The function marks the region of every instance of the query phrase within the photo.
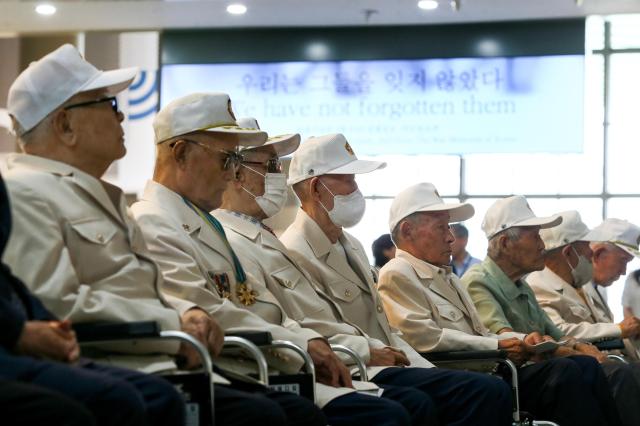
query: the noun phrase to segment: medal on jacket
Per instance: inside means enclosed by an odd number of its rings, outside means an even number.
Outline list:
[[[242,305],[247,306],[253,305],[256,301],[257,292],[253,290],[248,288],[248,286],[244,283],[237,284],[236,295],[239,301]]]
[[[214,282],[217,291],[221,298],[229,298],[231,293],[230,292],[230,284],[228,275],[226,273],[216,274],[212,273],[214,272],[209,271],[209,276]]]

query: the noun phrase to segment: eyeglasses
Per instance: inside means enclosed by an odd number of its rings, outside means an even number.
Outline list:
[[[116,97],[107,97],[99,99],[96,100],[83,102],[75,104],[69,105],[63,108],[65,110],[76,108],[91,106],[91,105],[109,102],[114,113],[118,114],[119,111],[117,99]]]
[[[240,162],[243,164],[247,164],[263,166],[265,167],[268,173],[282,173],[283,168],[280,159],[276,157],[277,158],[272,158],[265,162],[255,162],[243,160]]]
[[[189,139],[180,139],[180,140],[197,145],[206,150],[214,154],[218,154],[222,153],[226,155],[223,158],[223,170],[228,170],[232,164],[234,168],[238,168],[243,159],[242,154],[234,151],[228,151],[219,149],[215,149],[208,146],[207,145],[197,141]],[[175,141],[168,146],[173,147],[179,141]]]

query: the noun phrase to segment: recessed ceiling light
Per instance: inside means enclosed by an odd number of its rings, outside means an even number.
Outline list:
[[[247,8],[245,5],[241,4],[229,4],[226,9],[228,13],[236,15],[241,15],[247,12]]]
[[[55,14],[57,10],[55,6],[51,4],[38,4],[35,9],[36,13],[40,14],[41,15],[46,15],[46,16]]]
[[[433,10],[438,8],[438,2],[435,0],[422,0],[417,3],[418,7],[424,10]]]

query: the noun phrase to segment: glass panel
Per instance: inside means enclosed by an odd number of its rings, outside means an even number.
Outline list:
[[[629,220],[631,222],[640,226],[640,198],[610,198],[607,203],[607,217],[612,217]],[[627,274],[623,276],[617,281],[607,288],[607,297],[609,305],[615,317],[616,322],[623,320],[623,312],[621,304],[622,293],[624,289],[624,283],[629,273],[640,268],[640,260],[636,258],[627,265]]]
[[[541,154],[518,155],[510,154],[470,155],[465,158],[466,174],[465,186],[467,194],[553,194],[557,193],[588,194],[600,193],[602,186],[602,160],[601,143],[597,144],[596,138],[586,137],[584,154],[565,154],[561,155]]]
[[[638,136],[640,132],[640,122],[637,118],[637,100],[640,93],[640,84],[637,77],[640,72],[640,54],[613,54],[611,58],[610,79],[611,83],[609,140],[608,153],[608,179],[607,190],[611,193],[639,193],[640,189],[634,179],[630,179],[630,171],[636,170],[638,157],[640,153],[640,144],[638,144]]]
[[[458,156],[419,155],[411,156],[403,155],[401,156],[388,156],[362,157],[360,158],[387,162],[387,167],[381,170],[357,176],[358,185],[365,196],[395,196],[398,192],[411,185],[422,182],[431,182],[436,186],[441,195],[457,195],[459,191],[460,161]]]
[[[607,21],[611,22],[611,48],[616,49],[635,48],[640,46],[640,15],[634,14],[630,14],[628,15],[616,15],[607,17]]]
[[[585,47],[587,53],[593,50],[599,50],[604,48],[604,18],[600,16],[591,16],[586,19],[585,32]]]

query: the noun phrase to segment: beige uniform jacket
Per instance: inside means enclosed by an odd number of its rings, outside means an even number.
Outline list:
[[[286,249],[278,239],[255,219],[225,210],[217,210],[213,213],[224,226],[229,239],[246,272],[252,275],[261,285],[262,291],[269,292],[278,300],[288,315],[303,327],[312,329],[321,334],[332,344],[346,345],[356,351],[368,362],[369,358],[369,338],[358,328],[338,320],[339,310],[326,296],[316,293],[316,286],[288,255]],[[316,386],[317,402],[332,399],[353,391],[347,388],[331,388],[324,386]],[[340,356],[347,365],[353,366],[353,361],[349,358]],[[385,347],[383,343],[376,340],[377,347]],[[364,388],[363,384],[354,384]],[[376,385],[370,384],[368,388]]]
[[[165,300],[159,290],[162,284],[162,278],[146,247],[140,230],[128,214],[124,197],[120,189],[64,163],[26,154],[12,154],[6,158],[4,177],[9,192],[12,210],[13,232],[3,259],[12,270],[56,316],[78,322],[155,320],[166,330],[180,330],[179,314]],[[162,344],[146,342],[132,347],[118,347],[121,351],[135,353],[163,352],[171,354],[177,352],[178,343]],[[131,367],[139,367],[151,360],[147,357],[135,358],[125,364]]]
[[[591,341],[607,338],[620,338],[621,330],[619,326],[608,321],[604,322],[599,322],[593,313],[595,309],[588,295],[585,302],[576,289],[548,268],[543,270],[534,272],[528,275],[526,280],[534,292],[539,304],[545,311],[557,327],[567,335],[580,339]]]
[[[593,309],[593,314],[598,322],[614,322],[614,318],[613,314],[608,305],[597,291],[592,282],[590,282],[583,286],[584,293]]]
[[[479,318],[472,301],[454,274],[423,261],[402,250],[397,249],[395,258],[391,260],[381,269],[378,289],[391,325],[400,330],[404,339],[419,352],[429,352],[463,350],[493,350],[498,348],[498,336],[489,334]]]
[[[294,221],[283,234],[280,239],[300,266],[305,269],[314,280],[322,286],[322,291],[332,299],[340,308],[346,320],[357,326],[370,336],[381,340],[384,344],[404,350],[413,367],[433,367],[433,365],[423,358],[400,337],[397,332],[392,331],[385,314],[382,303],[377,292],[367,257],[361,244],[353,237],[343,231],[340,241],[346,253],[346,258],[336,249],[321,229],[301,208]]]
[[[163,292],[190,304],[195,304],[215,317],[225,331],[253,330],[270,331],[274,339],[291,341],[306,350],[308,340],[321,337],[318,333],[301,327],[287,316],[277,300],[267,291],[263,291],[259,283],[248,275],[247,288],[255,292],[255,302],[245,307],[238,299],[238,284],[235,279],[233,261],[226,244],[220,235],[183,201],[182,196],[151,180],[147,184],[141,200],[132,206],[132,211],[140,226],[153,257],[160,266],[164,279]],[[303,359],[288,350],[269,351],[267,357],[270,365],[284,372],[297,372],[303,364]],[[233,365],[226,365],[225,360],[217,360],[218,365],[236,370]]]

